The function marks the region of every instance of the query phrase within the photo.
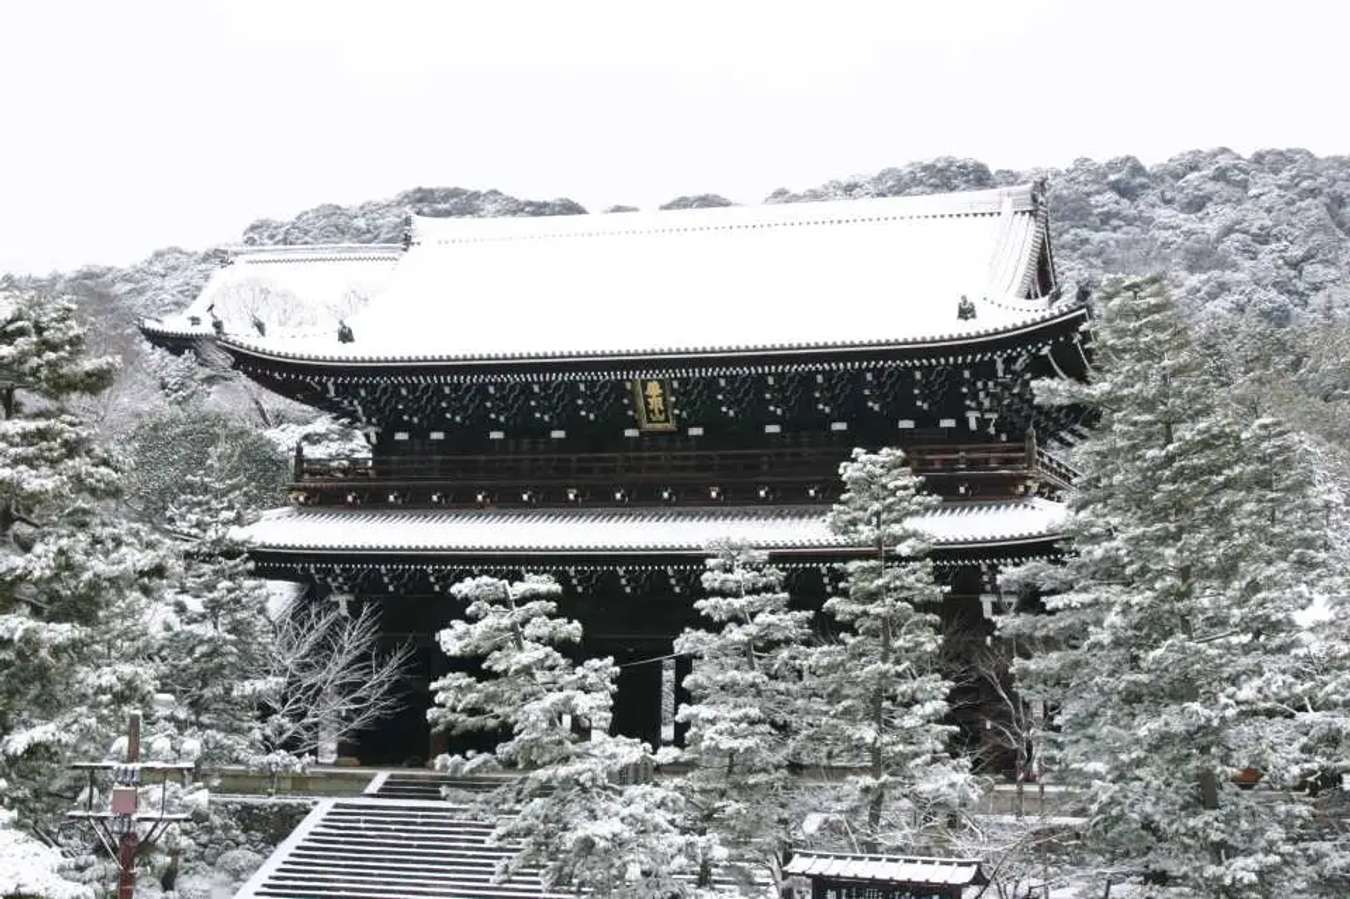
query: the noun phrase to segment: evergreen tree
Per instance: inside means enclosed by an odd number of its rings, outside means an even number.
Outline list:
[[[580,727],[607,728],[615,672],[610,659],[590,660],[578,667],[556,647],[580,642],[582,630],[579,622],[555,617],[561,590],[551,576],[529,575],[515,584],[487,576],[469,579],[453,586],[452,594],[466,603],[465,620],[455,620],[437,636],[442,649],[451,658],[482,659],[481,668],[489,677],[466,672],[453,672],[431,685],[436,705],[427,715],[434,728],[456,735],[479,733],[502,738],[491,757],[470,757],[462,760],[470,770],[493,763],[519,768],[550,764],[560,745],[571,742],[570,732],[562,728],[563,714]],[[541,700],[557,704],[557,712],[538,704]],[[532,712],[544,715],[541,719],[526,719]]]
[[[0,539],[12,544],[15,525],[40,526],[34,517],[75,497],[108,498],[118,493],[118,473],[112,456],[96,444],[94,429],[67,408],[73,398],[97,394],[111,385],[119,366],[115,358],[87,358],[84,333],[72,304],[34,293],[0,294],[0,415],[4,415],[0,436]]]
[[[1037,386],[1045,402],[1080,404],[1100,414],[1100,425],[1077,456],[1082,475],[1070,500],[1070,553],[1062,568],[1040,562],[1007,574],[1008,587],[1044,590],[1046,614],[1023,611],[1003,623],[1003,631],[1034,647],[1015,669],[1022,693],[1057,705],[1056,769],[1076,778],[1086,792],[1090,843],[1111,863],[1170,876],[1178,895],[1245,897],[1315,893],[1328,845],[1315,831],[1307,798],[1291,791],[1309,774],[1309,757],[1291,733],[1299,715],[1289,706],[1298,688],[1291,667],[1304,641],[1294,616],[1313,603],[1329,572],[1323,552],[1323,513],[1299,441],[1275,419],[1252,416],[1227,399],[1159,279],[1106,285],[1096,332],[1096,368],[1090,383],[1050,382]],[[1240,777],[1261,779],[1255,790],[1240,789]]]
[[[556,647],[581,641],[581,624],[556,617],[560,587],[548,576],[528,575],[516,584],[485,576],[462,581],[451,592],[468,603],[464,620],[453,622],[439,637],[443,650],[453,658],[481,659],[482,675],[456,671],[433,684],[436,705],[427,715],[434,726],[454,734],[483,733],[501,738],[494,752],[439,757],[437,767],[455,774],[507,770],[519,775],[488,797],[492,810],[513,809],[514,816],[497,820],[496,837],[518,847],[516,855],[504,862],[498,874],[504,877],[524,866],[537,866],[549,886],[565,886],[598,895],[665,899],[686,894],[688,887],[676,874],[698,870],[701,854],[716,852],[715,842],[682,836],[678,825],[686,812],[680,793],[661,784],[632,782],[657,762],[649,747],[635,740],[607,735],[617,672],[610,658],[574,663]]]
[[[152,346],[144,355],[145,367],[155,379],[160,393],[171,407],[179,409],[198,409],[210,396],[213,386],[229,376],[204,364],[193,351],[188,351],[177,355]]]
[[[846,563],[846,594],[828,599],[823,609],[847,628],[836,641],[813,648],[811,666],[816,692],[823,705],[812,742],[827,749],[832,763],[862,767],[866,771],[848,778],[841,796],[843,816],[852,834],[862,833],[866,845],[911,847],[970,795],[970,781],[966,762],[949,754],[948,745],[956,729],[943,723],[952,686],[940,671],[940,622],[936,611],[944,594],[934,578],[927,540],[913,524],[915,517],[933,508],[939,500],[921,492],[921,480],[912,474],[900,449],[883,449],[875,453],[855,449],[852,460],[840,466],[845,490],[828,519],[832,531],[853,545],[871,548],[873,556]]]
[[[592,895],[630,899],[674,899],[712,894],[709,877],[695,884],[696,876],[706,874],[724,861],[725,855],[715,835],[686,833],[681,827],[690,811],[679,789],[652,779],[649,774],[662,759],[640,740],[601,733],[588,740],[569,740],[547,765],[526,771],[509,793],[515,816],[498,821],[497,838],[520,845],[517,854],[505,864],[504,873],[526,867],[538,867],[547,886],[572,888]]]
[[[38,294],[0,295],[0,556],[0,775],[10,782],[10,800],[25,826],[42,829],[47,817],[62,809],[67,756],[76,746],[83,755],[109,745],[113,733],[123,727],[125,707],[144,704],[156,688],[147,618],[173,557],[151,533],[113,517],[107,502],[119,494],[119,471],[115,457],[97,443],[94,428],[71,409],[77,397],[98,393],[110,384],[117,367],[115,359],[87,357],[84,336],[71,304]]]
[[[250,562],[230,535],[231,529],[244,523],[245,486],[239,477],[222,479],[200,473],[187,475],[178,498],[168,509],[163,524],[183,539],[181,570],[168,596],[170,612],[162,618],[158,652],[161,689],[173,695],[176,704],[168,717],[177,738],[191,747],[190,756],[214,763],[240,763],[256,748],[249,741],[257,726],[260,678],[272,668],[273,644],[267,606],[269,595],[263,583],[249,575]],[[205,465],[205,471],[217,471],[213,458]]]
[[[686,760],[693,765],[681,789],[694,812],[696,833],[715,833],[727,843],[754,852],[776,877],[800,806],[799,782],[793,771],[801,735],[804,652],[811,635],[811,612],[789,610],[781,570],[768,565],[768,553],[740,543],[716,542],[701,581],[708,596],[694,603],[699,612],[719,629],[710,631],[687,630],[675,641],[674,650],[693,659],[693,669],[683,682],[693,701],[679,710],[678,720],[688,724]],[[701,879],[706,886],[710,881],[711,870],[704,870]]]
[[[127,434],[129,465],[126,480],[126,501],[147,522],[161,521],[173,504],[180,501],[187,481],[208,472],[211,479],[234,484],[232,501],[246,515],[276,506],[285,501],[285,487],[292,475],[288,459],[262,432],[238,417],[196,407],[146,415]]]

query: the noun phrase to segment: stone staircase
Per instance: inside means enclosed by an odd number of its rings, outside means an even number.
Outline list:
[[[499,899],[574,899],[576,892],[545,890],[535,868],[524,868],[504,882],[495,882],[497,866],[515,851],[509,845],[491,845],[492,823],[472,817],[465,803],[492,790],[510,776],[457,778],[426,771],[381,771],[373,777],[360,797],[322,799],[237,894],[234,899]],[[717,876],[715,884],[728,890],[736,885],[730,878]],[[754,887],[767,892],[768,880],[761,880]]]
[[[443,789],[451,790],[451,795],[459,794],[464,795],[485,794],[511,779],[509,775],[497,776],[452,777],[425,771],[380,771],[363,790],[364,795],[398,799],[418,799],[435,800],[444,798]]]
[[[490,845],[491,824],[466,818],[462,810],[441,800],[370,797],[351,799],[326,799],[321,801],[236,895],[236,899],[267,897],[278,899],[477,899],[564,899],[573,893],[547,891],[531,869],[500,883],[494,882],[497,864],[513,852],[509,847]]]

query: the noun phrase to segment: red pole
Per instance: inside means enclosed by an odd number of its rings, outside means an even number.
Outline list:
[[[138,838],[136,833],[133,831],[121,837],[118,856],[119,870],[118,890],[117,895],[118,899],[134,899],[135,893],[135,863],[138,846]]]
[[[126,834],[121,835],[118,858],[119,866],[118,899],[134,899],[135,889],[135,864],[138,848],[139,838],[135,828],[134,813]],[[128,728],[127,763],[132,764],[139,762],[140,754],[140,731],[141,717],[139,712],[134,712],[129,715]]]

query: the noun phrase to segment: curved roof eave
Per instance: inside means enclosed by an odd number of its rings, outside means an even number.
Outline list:
[[[1048,329],[1087,317],[1087,306],[1076,303],[1066,303],[1012,326],[976,332],[906,339],[842,343],[822,343],[752,346],[734,346],[636,351],[496,355],[492,356],[343,356],[293,353],[224,335],[215,342],[233,357],[293,365],[335,368],[481,368],[505,365],[543,366],[576,363],[705,363],[712,360],[746,360],[760,357],[809,356],[824,353],[872,353],[893,350],[915,353],[949,351],[977,351],[982,344],[1025,336],[1030,337]]]
[[[725,508],[515,509],[461,510],[301,509],[292,506],[266,513],[255,523],[239,529],[237,536],[252,552],[414,557],[595,556],[704,556],[710,540],[732,535],[777,555],[854,554],[873,550],[847,542],[829,531],[823,510],[806,506],[767,508],[738,506]],[[947,502],[915,519],[913,524],[935,550],[999,548],[1058,540],[1064,532],[1064,505],[1037,497],[1001,500]]]

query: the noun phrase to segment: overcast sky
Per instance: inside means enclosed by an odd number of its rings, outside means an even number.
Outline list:
[[[948,153],[1013,168],[1131,154],[1153,163],[1185,149],[1223,145],[1245,153],[1267,146],[1304,146],[1322,155],[1350,153],[1346,4],[1331,0],[1264,2],[1033,0],[900,2],[620,2],[286,2],[45,1],[4,4],[0,14],[0,270],[39,272],[91,262],[127,264],[166,244],[196,247],[234,240],[255,217],[285,217],[322,202],[352,203],[420,185],[495,188],[527,198],[571,197],[592,210],[620,202],[649,208],[684,193],[717,192],[741,202],[756,202],[777,186],[798,187]]]

